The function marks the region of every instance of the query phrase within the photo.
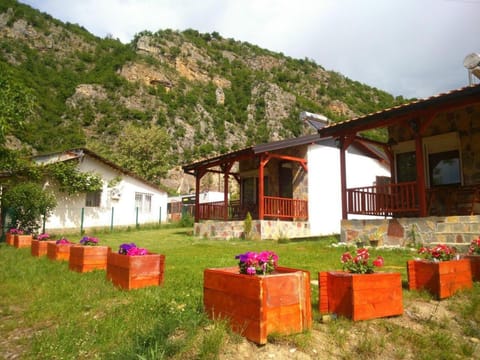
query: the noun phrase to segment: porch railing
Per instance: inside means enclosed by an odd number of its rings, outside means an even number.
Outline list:
[[[418,197],[417,193],[416,182],[405,182],[396,184],[385,184],[373,186],[353,188],[347,189],[347,212],[350,214],[357,214],[381,216],[394,216],[397,214],[419,213]]]
[[[264,217],[270,217],[286,219],[299,219],[308,220],[308,201],[299,199],[283,198],[278,197],[264,196]]]
[[[241,204],[239,200],[229,201],[227,207],[223,201],[217,202],[203,203],[199,204],[199,220],[244,220],[248,211],[254,219],[258,219],[258,205],[254,204]],[[264,217],[284,219],[299,219],[308,220],[308,200],[264,196]]]

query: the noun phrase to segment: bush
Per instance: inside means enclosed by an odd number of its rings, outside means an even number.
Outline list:
[[[40,227],[41,216],[48,217],[56,205],[56,200],[53,194],[43,190],[39,184],[26,182],[28,183],[21,183],[8,190],[3,198],[5,206],[13,210],[15,219],[13,226],[22,229],[28,233],[35,233]]]
[[[194,218],[187,212],[183,212],[181,220],[179,222],[179,226],[182,227],[193,227],[194,223]]]

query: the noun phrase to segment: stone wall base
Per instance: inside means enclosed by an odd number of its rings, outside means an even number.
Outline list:
[[[353,243],[361,241],[368,245],[369,240],[377,237],[380,240],[379,245],[390,246],[406,246],[418,244],[430,244],[443,243],[456,246],[468,245],[472,240],[477,238],[480,234],[480,216],[448,216],[446,217],[404,218],[361,220],[342,220],[341,225],[341,241],[349,243]]]
[[[253,239],[274,239],[306,237],[310,237],[310,227],[308,221],[292,221],[270,220],[252,220],[252,229],[250,237]],[[194,234],[197,236],[218,239],[245,238],[244,229],[244,221],[206,221],[194,224]]]

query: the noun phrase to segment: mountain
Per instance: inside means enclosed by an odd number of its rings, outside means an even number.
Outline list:
[[[43,153],[77,147],[86,147],[158,183],[162,182],[171,188],[178,186],[165,180],[168,170],[197,159],[239,149],[250,145],[297,136],[311,131],[298,119],[301,111],[323,114],[334,122],[393,106],[404,101],[402,97],[395,98],[388,93],[347,78],[334,71],[328,71],[308,58],[296,59],[244,42],[224,38],[216,32],[203,34],[191,29],[184,31],[160,30],[154,33],[146,31],[137,34],[131,43],[125,45],[113,38],[98,38],[80,26],[62,22],[14,0],[3,0],[0,4],[0,68],[10,82],[29,91],[35,100],[34,110],[21,128],[9,129],[8,146],[16,148],[26,147],[33,153]],[[384,133],[369,133],[371,138],[382,139]],[[149,174],[141,173],[148,167]],[[142,168],[136,168],[141,160]]]

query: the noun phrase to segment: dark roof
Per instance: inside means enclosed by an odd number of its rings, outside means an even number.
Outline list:
[[[114,169],[124,174],[134,178],[139,181],[149,186],[159,190],[164,191],[159,186],[148,181],[137,174],[128,170],[101,156],[97,154],[92,151],[85,148],[76,148],[59,152],[49,153],[37,155],[32,157],[33,160],[39,160],[42,158],[51,158],[58,155],[58,160],[53,162],[64,161],[68,161],[74,159],[79,159],[85,155],[87,155],[99,161],[104,163]],[[59,158],[64,154],[65,158]]]
[[[292,147],[316,143],[317,144],[334,142],[334,139],[330,137],[326,138],[321,138],[318,133],[311,135],[306,135],[294,138],[276,141],[257,145],[211,158],[205,159],[182,167],[185,173],[194,174],[195,169],[202,168],[209,168],[221,165],[227,163],[255,157],[255,155],[272,151],[290,148]],[[361,151],[381,160],[388,161],[388,157],[380,150],[372,151],[373,145],[362,144],[363,146],[359,147]]]
[[[423,99],[413,101],[409,103],[386,109],[360,117],[341,122],[328,125],[318,131],[322,137],[329,136],[335,136],[347,133],[353,133],[373,128],[382,127],[390,125],[401,119],[406,119],[415,117],[420,113],[433,111],[434,112],[451,109],[458,107],[465,106],[475,103],[480,102],[480,83],[479,85],[469,86],[433,96]]]
[[[193,174],[194,169],[202,167],[205,168],[209,168],[230,162],[254,157],[257,154],[303,145],[317,142],[321,140],[318,134],[314,134],[312,135],[307,135],[295,138],[266,143],[253,146],[236,151],[199,161],[182,167],[185,173]]]
[[[252,148],[255,154],[278,150],[298,146],[315,143],[321,140],[318,134],[314,134],[312,135],[308,135],[302,136],[295,138],[288,139],[267,143],[256,145]]]

